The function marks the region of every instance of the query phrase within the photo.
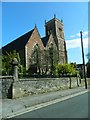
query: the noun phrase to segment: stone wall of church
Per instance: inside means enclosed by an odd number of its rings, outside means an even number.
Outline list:
[[[60,39],[60,36],[63,40],[64,38],[63,25],[59,20],[57,20],[55,21],[56,29],[56,34]]]
[[[31,61],[31,56],[34,49],[34,47],[37,43],[38,44],[41,50],[45,48],[44,47],[39,34],[37,29],[35,28],[28,42],[25,47],[25,51],[26,65],[26,69],[28,69],[30,65]]]

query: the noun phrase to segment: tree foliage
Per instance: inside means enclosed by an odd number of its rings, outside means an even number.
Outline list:
[[[90,78],[90,59],[89,62],[87,64],[87,77]]]
[[[23,67],[20,62],[20,58],[19,53],[17,53],[14,49],[13,51],[9,53],[7,51],[5,55],[2,55],[2,75],[7,75],[5,74],[10,75],[12,75],[12,60],[15,58],[17,58],[18,62],[18,68],[19,74],[23,73]]]
[[[41,50],[38,44],[37,43],[34,47],[34,48],[31,55],[30,61],[30,65],[28,71],[29,74],[40,74],[42,72],[40,71],[41,65]]]
[[[60,75],[65,75],[63,74],[68,75],[75,75],[73,76],[77,75],[77,72],[75,64],[71,63],[72,64],[59,64],[54,66],[54,74],[58,75],[62,74]]]

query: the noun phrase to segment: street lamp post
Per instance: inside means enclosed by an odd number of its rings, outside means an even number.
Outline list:
[[[82,53],[83,65],[84,75],[85,83],[85,87],[87,90],[87,83],[85,70],[85,66],[84,53],[83,44],[82,35],[82,31],[80,31],[81,39],[81,43]]]

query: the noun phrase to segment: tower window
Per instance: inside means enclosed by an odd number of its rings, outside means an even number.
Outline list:
[[[60,31],[63,31],[61,30],[63,29],[59,28]]]
[[[63,30],[60,28],[59,27],[60,37],[63,38]]]

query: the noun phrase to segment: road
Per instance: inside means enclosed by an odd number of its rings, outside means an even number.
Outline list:
[[[14,117],[17,118],[88,118],[88,93],[86,93],[81,95],[80,95],[64,101],[56,103],[57,104],[53,104],[46,107],[41,108],[37,110],[31,111],[33,112],[28,112],[24,114]],[[90,92],[89,93],[90,95]]]

